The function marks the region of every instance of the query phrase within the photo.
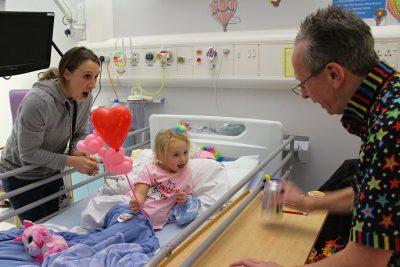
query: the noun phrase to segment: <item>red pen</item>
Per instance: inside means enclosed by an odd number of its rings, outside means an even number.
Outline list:
[[[283,210],[283,213],[293,214],[302,215],[308,216],[308,213],[306,212],[297,211]]]

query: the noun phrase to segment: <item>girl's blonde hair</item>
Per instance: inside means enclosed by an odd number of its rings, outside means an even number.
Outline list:
[[[158,132],[156,137],[155,140],[155,145],[153,149],[153,151],[155,159],[159,159],[159,157],[162,158],[162,162],[166,163],[165,162],[167,157],[168,149],[170,143],[176,141],[181,141],[185,142],[189,150],[190,148],[190,141],[187,136],[178,132],[174,129],[171,129],[167,130],[163,130]]]

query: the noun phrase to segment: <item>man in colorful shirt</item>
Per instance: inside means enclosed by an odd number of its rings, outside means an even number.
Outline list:
[[[361,18],[336,6],[328,6],[310,15],[301,23],[299,32],[296,37],[292,61],[296,76],[301,82],[292,91],[319,104],[330,114],[343,114],[342,123],[349,132],[362,138],[358,162],[358,170],[352,187],[331,192],[320,198],[305,198],[299,188],[292,183],[287,183],[282,194],[281,201],[287,201],[307,210],[328,209],[331,213],[342,214],[353,212],[353,216],[349,242],[344,249],[322,260],[309,265],[323,266],[400,266],[400,95],[400,75],[388,64],[379,60],[374,48],[374,40],[369,27]],[[280,266],[275,263],[269,263],[251,259],[242,259],[231,266]]]

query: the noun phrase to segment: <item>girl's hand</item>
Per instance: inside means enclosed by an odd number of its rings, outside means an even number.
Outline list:
[[[131,209],[132,213],[137,213],[140,209],[140,203],[139,201],[135,199],[131,199],[129,203],[129,208]]]
[[[186,202],[188,198],[188,194],[187,193],[183,191],[179,191],[179,192],[175,194],[176,202],[176,203],[180,205],[184,205]]]

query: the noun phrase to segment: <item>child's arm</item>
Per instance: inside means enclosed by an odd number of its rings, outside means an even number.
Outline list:
[[[150,187],[148,184],[141,183],[137,183],[135,186],[135,197],[130,200],[129,205],[129,206],[133,213],[137,213],[140,209],[140,208],[143,204],[147,196],[148,191]],[[134,198],[137,197],[137,199]]]
[[[177,204],[181,205],[185,204],[188,198],[188,194],[187,193],[183,191],[179,191],[179,192],[175,194],[176,202]]]

